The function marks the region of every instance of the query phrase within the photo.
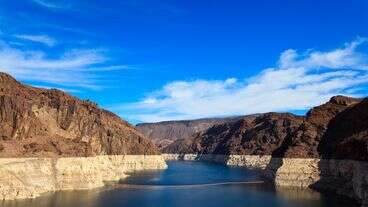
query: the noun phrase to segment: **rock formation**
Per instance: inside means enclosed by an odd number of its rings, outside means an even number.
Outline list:
[[[353,198],[362,203],[362,206],[368,206],[368,99],[360,99],[341,96],[335,96],[323,105],[312,108],[304,117],[286,113],[268,113],[253,117],[244,118],[237,121],[216,125],[187,139],[177,140],[163,150],[168,154],[163,155],[167,159],[194,160],[214,161],[230,165],[242,166],[259,170],[277,186],[311,187],[318,190],[329,191]]]
[[[107,181],[117,181],[122,178],[126,177],[126,173],[138,170],[151,169],[162,169],[166,167],[166,163],[153,143],[138,132],[135,128],[112,113],[99,108],[96,104],[90,101],[84,101],[55,89],[47,90],[23,85],[10,76],[4,73],[0,73],[0,199],[17,199],[34,197],[49,191],[92,188],[102,186]]]
[[[198,133],[190,139],[179,140],[164,149],[165,152],[170,153],[188,153],[211,154],[238,154],[261,155],[268,155],[270,154],[282,145],[283,141],[290,136],[289,132],[295,130],[303,121],[303,117],[299,117],[291,114],[286,114],[268,113],[263,115],[246,117],[239,120],[222,124],[216,125],[201,133]]]
[[[0,73],[0,157],[32,157],[77,156],[111,155],[124,154],[159,154],[157,148],[141,134],[135,130],[135,128],[112,113],[108,111],[101,109],[94,103],[90,101],[82,100],[55,89],[42,89],[23,85],[5,73]]]
[[[160,122],[156,123],[147,123],[137,124],[136,127],[140,132],[151,139],[156,145],[158,148],[162,149],[174,142],[176,140],[181,139],[185,139],[191,137],[194,133],[202,132],[213,126],[213,125],[225,123],[230,121],[234,121],[243,118],[241,117],[230,117],[226,118],[212,118],[193,120],[169,121]]]

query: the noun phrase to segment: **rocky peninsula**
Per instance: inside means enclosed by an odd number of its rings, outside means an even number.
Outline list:
[[[0,73],[0,199],[4,200],[35,197],[46,192],[59,190],[86,189],[103,186],[106,181],[116,181],[125,177],[127,172],[148,169],[162,169],[167,166],[159,151],[151,141],[147,139],[132,126],[114,114],[98,107],[96,103],[86,100],[81,100],[57,89],[42,89],[24,85],[5,73]]]

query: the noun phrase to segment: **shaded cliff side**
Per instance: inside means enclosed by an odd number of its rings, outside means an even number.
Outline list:
[[[111,112],[101,109],[94,102],[81,100],[56,89],[42,89],[23,85],[7,74],[0,72],[0,157],[26,157],[83,156],[130,154],[157,154],[159,153],[156,147],[132,126]]]
[[[178,140],[162,150],[167,153],[178,153],[185,154],[189,153],[204,154],[227,154],[250,155],[272,155],[272,157],[313,158],[339,158],[359,160],[367,160],[368,156],[368,100],[341,96],[334,96],[327,103],[313,108],[308,112],[306,116],[298,116],[287,113],[268,113],[259,115],[256,117],[246,117],[234,122],[230,122],[213,126],[207,130],[196,134],[190,138]]]
[[[148,137],[161,149],[165,148],[176,140],[188,138],[194,135],[195,133],[202,132],[215,125],[238,120],[243,117],[228,117],[226,118],[213,118],[193,120],[168,121],[153,123],[144,123],[136,125],[137,130],[143,134]]]

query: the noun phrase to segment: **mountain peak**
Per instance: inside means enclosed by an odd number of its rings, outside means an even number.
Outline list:
[[[331,103],[341,105],[348,106],[352,104],[354,104],[361,101],[361,99],[360,98],[346,97],[348,96],[336,95],[338,96],[334,96],[328,101]]]
[[[0,72],[0,83],[13,83],[11,82],[16,83],[18,83],[18,81],[10,75],[9,74],[4,72]]]

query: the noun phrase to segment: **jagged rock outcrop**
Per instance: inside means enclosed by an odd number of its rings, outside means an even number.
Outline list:
[[[107,110],[100,109],[94,102],[82,100],[55,89],[42,89],[23,85],[7,74],[0,72],[0,157],[36,157],[76,156],[114,155],[123,154],[158,154],[159,152],[156,147],[132,126]]]
[[[137,124],[136,127],[140,132],[151,139],[156,145],[158,148],[162,149],[174,142],[176,140],[181,139],[185,139],[190,137],[196,133],[202,132],[215,125],[233,121],[241,119],[243,117],[228,117],[226,118],[212,118],[193,120],[169,121],[160,122],[156,123],[145,123]]]

